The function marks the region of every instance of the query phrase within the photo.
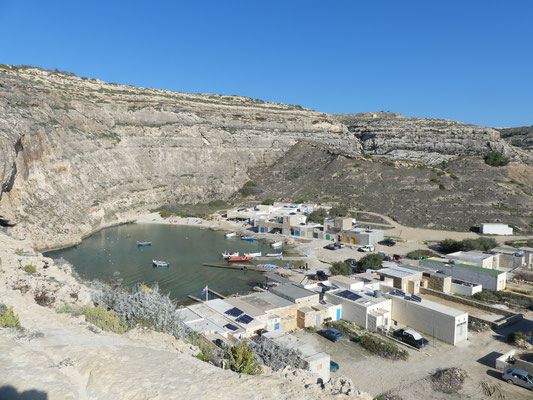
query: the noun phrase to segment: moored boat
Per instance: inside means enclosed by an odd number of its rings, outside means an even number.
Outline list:
[[[152,244],[152,242],[150,241],[137,241],[137,247],[147,246],[151,246]]]
[[[252,260],[252,257],[232,257],[227,259],[228,262],[246,262]]]
[[[231,238],[236,236],[236,233],[234,232],[229,232],[225,234],[226,239],[227,238]]]
[[[257,257],[261,257],[262,253],[261,252],[258,252],[254,253],[244,253],[245,258],[246,257],[250,257],[254,258]]]
[[[275,269],[279,268],[279,266],[274,264],[264,264],[263,267],[267,268],[271,268]]]
[[[169,262],[156,260],[153,260],[153,267],[159,267],[168,268],[169,266]]]
[[[243,235],[242,237],[241,235],[241,240],[252,241],[254,241],[255,238],[251,236],[249,236]]]
[[[267,252],[266,257],[271,258],[282,258],[282,253],[268,253]]]
[[[222,253],[222,257],[226,259],[234,257],[239,257],[239,252],[232,252],[224,251],[226,252]]]
[[[277,241],[279,242],[275,242],[271,244],[271,247],[274,248],[281,248],[283,244],[283,242],[281,241]]]

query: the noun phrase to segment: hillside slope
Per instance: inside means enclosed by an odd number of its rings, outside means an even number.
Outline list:
[[[261,171],[261,178],[272,179],[271,171],[302,144],[318,149],[322,153],[349,159],[372,155],[391,160],[409,160],[434,165],[467,158],[477,164],[488,151],[501,151],[513,160],[513,166],[524,169],[514,178],[498,169],[478,170],[459,168],[453,173],[464,179],[446,184],[458,192],[450,204],[461,200],[465,210],[475,209],[472,221],[490,204],[517,200],[529,208],[531,187],[527,176],[533,155],[532,150],[516,147],[501,138],[497,130],[443,120],[411,118],[389,113],[369,113],[349,115],[329,115],[304,108],[235,96],[182,93],[120,85],[33,68],[0,65],[0,217],[18,224],[10,231],[31,241],[37,249],[46,249],[77,243],[85,236],[103,227],[133,219],[140,213],[165,204],[191,203],[229,198],[250,179],[250,170]],[[428,209],[427,218],[420,218],[417,224],[432,226],[449,225],[435,216],[439,212],[432,203],[433,199],[406,186],[403,190],[412,194],[396,199],[397,207],[412,208],[409,215]],[[359,194],[362,188],[345,187],[348,198],[382,198],[382,193],[398,194],[401,180],[385,179],[378,186],[364,185],[364,195]],[[504,215],[521,214],[512,221],[525,229],[529,222],[520,206]],[[398,162],[391,176],[410,176],[409,168]],[[490,195],[501,184],[510,192],[506,195]],[[379,210],[387,210],[397,217],[403,214],[383,205],[393,200],[387,198]],[[494,179],[483,178],[483,187],[478,187],[478,173],[494,175]],[[301,175],[300,184],[306,185],[307,166]],[[479,199],[469,193],[479,189],[485,194]],[[376,205],[358,199],[357,206]],[[368,169],[369,181],[378,172]],[[455,218],[447,212],[444,220]],[[512,186],[515,179],[521,186]],[[478,201],[485,206],[477,209]]]

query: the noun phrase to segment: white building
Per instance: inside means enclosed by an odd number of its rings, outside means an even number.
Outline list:
[[[342,305],[341,313],[342,319],[356,323],[360,327],[373,331],[380,329],[388,330],[390,328],[391,316],[391,308],[392,304],[391,300],[382,296],[380,291],[371,292],[363,291],[342,290],[338,290],[326,292],[324,295],[328,302]]]
[[[481,223],[480,226],[480,233],[482,234],[493,235],[513,235],[513,228],[509,227],[507,224],[499,223]]]
[[[318,375],[323,380],[324,384],[330,380],[330,358],[329,354],[317,351],[310,345],[283,331],[275,331],[264,333],[262,336],[271,341],[285,348],[300,351],[302,360],[304,361],[308,370]]]
[[[446,342],[454,345],[467,339],[468,323],[468,313],[434,302],[415,296],[407,296],[402,292],[395,290],[383,295],[392,300],[392,319],[397,322]]]
[[[486,253],[479,251],[459,251],[453,253],[447,254],[447,258],[452,260],[456,260],[461,263],[470,264],[478,266],[482,268],[493,269],[499,269],[500,254],[492,254]]]

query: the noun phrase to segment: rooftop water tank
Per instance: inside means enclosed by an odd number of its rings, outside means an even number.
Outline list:
[[[382,297],[382,291],[380,290],[374,290],[374,296],[375,298],[379,298]]]

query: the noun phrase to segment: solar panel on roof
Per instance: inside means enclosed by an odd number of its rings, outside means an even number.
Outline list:
[[[230,315],[236,317],[237,317],[244,313],[244,312],[236,307],[233,307],[225,312],[225,314]]]
[[[411,300],[419,302],[423,301],[422,300],[422,298],[418,296],[414,295],[411,295]]]
[[[224,327],[233,331],[235,331],[239,328],[231,324],[227,324],[225,325],[224,326]]]
[[[253,322],[253,318],[246,314],[245,314],[243,315],[242,315],[238,318],[235,320],[238,322],[246,324],[250,323],[252,320]]]
[[[361,298],[362,297],[348,290],[344,290],[344,291],[337,293],[338,296],[349,299],[354,301]]]

